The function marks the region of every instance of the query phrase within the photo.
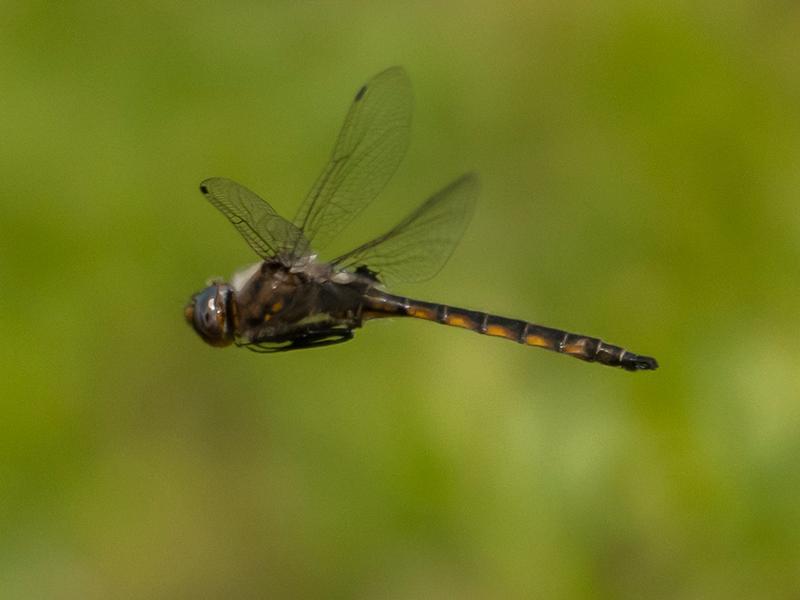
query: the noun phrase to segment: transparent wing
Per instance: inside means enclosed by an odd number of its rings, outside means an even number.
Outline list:
[[[332,261],[338,267],[352,269],[362,265],[377,273],[382,281],[389,283],[422,281],[434,276],[444,266],[463,234],[472,216],[479,189],[477,175],[469,173],[456,180],[427,200],[390,231]]]
[[[269,204],[247,188],[231,180],[224,178],[210,178],[201,183],[200,190],[211,203],[226,216],[255,252],[262,258],[266,259],[291,249],[300,256],[308,251],[308,244],[300,231],[291,223],[277,214]]]
[[[334,237],[366,206],[370,203],[385,186],[397,168],[408,146],[413,101],[410,82],[405,71],[399,67],[392,67],[373,77],[357,93],[345,120],[329,161],[302,204],[293,222],[318,250]]]

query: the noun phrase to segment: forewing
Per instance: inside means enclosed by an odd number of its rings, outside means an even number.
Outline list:
[[[323,247],[334,237],[366,206],[370,203],[385,186],[397,168],[408,146],[413,101],[410,82],[405,71],[399,67],[392,67],[373,77],[358,91],[347,115],[328,163],[300,207],[293,222],[317,250]]]
[[[351,269],[364,266],[377,273],[380,279],[387,283],[421,281],[431,278],[444,266],[463,234],[472,216],[479,189],[478,177],[470,172],[456,180],[427,200],[391,230],[333,261],[337,267]]]
[[[210,178],[201,183],[200,190],[211,203],[226,216],[255,252],[262,258],[267,259],[294,248],[295,256],[300,256],[308,251],[308,245],[298,228],[276,213],[268,203],[247,188],[229,179],[223,178]]]

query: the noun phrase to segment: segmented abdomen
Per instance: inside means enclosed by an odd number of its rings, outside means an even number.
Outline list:
[[[393,316],[407,316],[436,322],[442,324],[467,329],[481,334],[508,339],[523,344],[542,348],[574,357],[589,362],[596,362],[633,371],[654,369],[658,366],[655,359],[630,352],[621,347],[605,343],[600,339],[482,312],[410,299],[372,290],[363,299],[363,319]]]

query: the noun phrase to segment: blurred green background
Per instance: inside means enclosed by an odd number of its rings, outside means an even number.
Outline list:
[[[800,6],[793,2],[181,3],[28,2],[4,2],[0,27],[1,327],[0,436],[0,598],[796,598],[800,587],[800,413],[798,277],[800,273]],[[353,92],[372,75],[392,64],[404,64],[415,86],[415,118],[410,152],[388,189],[342,239],[341,250],[379,232],[444,184],[470,168],[480,172],[483,188],[477,214],[458,250],[437,279],[396,291],[591,334],[660,359],[659,372],[631,374],[421,321],[371,323],[348,345],[268,357],[205,346],[183,321],[183,304],[211,276],[226,276],[255,259],[248,247],[196,189],[206,176],[227,176],[245,183],[290,217],[328,156]]]

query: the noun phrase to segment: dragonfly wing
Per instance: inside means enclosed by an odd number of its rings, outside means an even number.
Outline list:
[[[392,67],[375,76],[359,89],[346,117],[329,161],[300,207],[294,221],[295,225],[317,249],[321,248],[340,232],[358,213],[372,201],[385,186],[397,168],[408,146],[413,101],[410,82],[406,73],[401,67]]]
[[[250,246],[261,258],[267,259],[292,249],[300,256],[308,251],[308,244],[298,228],[275,212],[269,204],[249,189],[229,179],[223,178],[210,178],[201,183],[200,190],[213,206],[222,212],[240,233]]]
[[[431,278],[444,266],[463,234],[473,214],[479,188],[476,174],[467,173],[429,198],[397,225],[384,234],[332,261],[337,267],[350,269],[365,266],[379,275],[380,279],[388,283],[422,281]]]

